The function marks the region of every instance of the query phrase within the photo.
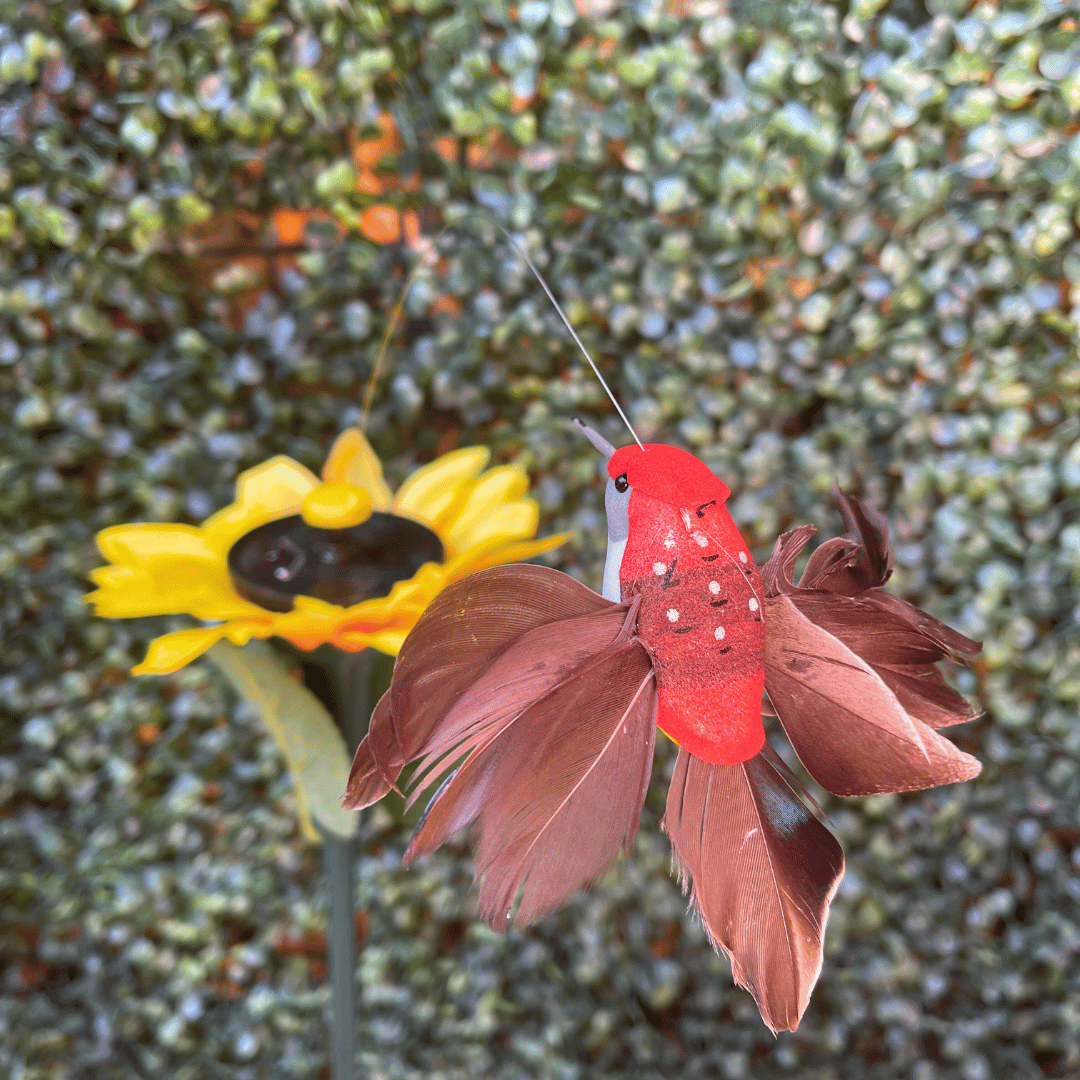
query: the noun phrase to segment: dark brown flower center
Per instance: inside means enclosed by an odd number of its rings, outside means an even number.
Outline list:
[[[298,515],[267,523],[242,536],[228,551],[227,562],[234,587],[242,597],[271,611],[283,612],[292,611],[294,598],[301,594],[346,607],[370,598],[388,595],[396,582],[410,578],[428,561],[443,561],[444,547],[434,532],[419,523],[387,513],[375,512],[362,524],[343,530],[326,530],[310,526]]]

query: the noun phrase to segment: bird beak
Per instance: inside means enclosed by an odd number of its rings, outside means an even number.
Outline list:
[[[575,417],[573,422],[580,430],[595,448],[609,460],[615,452],[615,448],[597,432],[581,422]]]

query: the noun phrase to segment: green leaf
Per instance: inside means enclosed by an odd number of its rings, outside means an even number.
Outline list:
[[[350,762],[345,743],[333,719],[314,695],[290,675],[271,648],[263,642],[252,641],[242,648],[223,641],[212,646],[208,654],[239,694],[262,718],[283,753],[294,781],[302,831],[307,839],[317,843],[321,838],[312,821],[333,834],[346,838],[355,834],[358,814],[344,811],[339,803],[346,786]]]

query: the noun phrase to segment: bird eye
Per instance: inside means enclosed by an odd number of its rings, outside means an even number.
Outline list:
[[[614,486],[619,493],[623,493],[627,491],[630,485],[629,485],[626,473],[623,473],[614,479]]]

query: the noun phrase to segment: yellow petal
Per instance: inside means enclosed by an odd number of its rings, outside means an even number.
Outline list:
[[[322,472],[324,481],[355,484],[365,489],[371,498],[372,507],[379,511],[389,510],[392,503],[392,495],[384,479],[380,461],[363,434],[357,428],[350,428],[340,434],[333,445]]]
[[[305,495],[319,484],[318,478],[308,469],[284,455],[278,455],[240,474],[236,482],[234,503],[214,514],[203,523],[202,530],[208,544],[221,558],[240,536],[269,521],[300,513]]]
[[[298,511],[304,496],[319,483],[318,478],[308,469],[287,456],[278,455],[242,473],[236,481],[236,502],[256,504],[268,512]]]
[[[469,537],[478,524],[502,505],[520,500],[528,489],[528,476],[519,467],[507,465],[488,470],[475,483],[453,517],[447,517],[439,522],[440,532],[448,549],[456,553],[472,545]]]
[[[102,554],[112,562],[128,567],[139,567],[147,561],[164,555],[216,562],[217,557],[206,541],[199,527],[180,524],[158,523],[135,523],[108,527],[97,534],[96,543]]]
[[[96,615],[106,618],[129,618],[155,615],[188,613],[201,620],[218,621],[242,618],[261,618],[269,614],[266,610],[243,599],[233,591],[228,580],[217,571],[190,589],[179,587],[183,582],[183,575],[175,575],[170,581],[168,567],[161,567],[164,582],[147,573],[130,571],[119,567],[105,567],[93,572],[92,577],[102,587],[84,596],[85,601],[94,606]],[[106,576],[106,571],[113,571],[114,575]]]
[[[418,617],[428,605],[433,597],[449,582],[445,564],[426,563],[411,578],[395,583],[388,597],[370,599],[350,607],[347,612],[349,621],[381,619],[385,622],[401,618]]]
[[[125,587],[135,576],[132,571],[124,567],[113,565],[108,565],[91,570],[88,576],[102,591],[106,591]],[[93,593],[83,598],[89,601]]]
[[[275,631],[301,647],[310,648],[322,641],[330,640],[339,647],[352,652],[370,646],[395,654],[390,645],[397,649],[433,598],[449,580],[442,566],[429,562],[410,579],[396,583],[389,596],[369,599],[346,609],[338,608],[309,597],[298,597],[296,602],[297,615],[286,628],[283,615],[276,620]]]
[[[263,524],[290,515],[289,511],[276,514],[266,512],[256,503],[246,504],[236,502],[220,510],[204,521],[202,527],[204,536],[219,558],[224,558],[231,547],[239,538]]]
[[[198,560],[182,555],[163,554],[145,564],[141,568],[161,595],[182,598],[186,596],[193,600],[207,592],[214,594],[220,590],[231,590],[228,585],[227,572],[222,560]]]
[[[288,512],[277,514],[268,514],[256,504],[244,504],[237,502],[230,505],[217,512],[203,522],[202,529],[208,545],[212,547],[219,558],[224,558],[231,547],[240,537],[260,526],[281,517],[289,516]]]
[[[339,634],[334,642],[345,651],[354,652],[370,647],[391,656],[396,656],[399,652],[412,627],[405,629],[386,629],[370,634],[350,631]]]
[[[167,674],[179,669],[198,657],[225,634],[226,626],[194,628],[166,634],[151,642],[146,657],[142,663],[132,668],[132,673],[138,675],[146,673]]]
[[[536,531],[539,515],[536,502],[527,499],[496,506],[474,521],[468,529],[462,529],[455,538],[456,542],[452,546],[455,551],[467,550],[472,547],[484,545],[496,539],[501,539],[508,542],[531,537]]]
[[[219,618],[241,614],[258,615],[261,610],[243,601],[232,588],[223,557],[214,550],[199,529],[185,525],[152,523],[119,526],[104,530],[97,538],[100,551],[119,565],[97,568],[90,576],[100,588],[87,597],[102,617],[125,617],[188,612],[203,618]]]
[[[260,606],[245,600],[230,588],[207,588],[187,605],[189,613],[200,620],[213,621],[222,621],[242,619],[263,620],[273,614]]]
[[[287,639],[299,648],[309,650],[333,639],[336,629],[346,614],[346,609],[314,598],[306,597],[296,597],[293,611],[273,616],[272,632],[276,635]]]
[[[454,503],[461,487],[483,469],[489,457],[489,451],[482,447],[467,447],[444,455],[413,473],[398,490],[392,507],[395,511],[414,518],[424,523],[433,523]]]
[[[187,597],[162,596],[144,576],[132,575],[133,581],[119,586],[110,585],[90,593],[84,598],[94,606],[95,615],[105,618],[131,618],[158,615],[187,613]]]
[[[273,629],[270,621],[237,620],[225,624],[223,628],[225,639],[241,647],[253,638],[265,639],[273,635]]]
[[[499,565],[527,560],[541,553],[552,549],[572,538],[570,533],[561,533],[542,540],[526,540],[504,545],[497,544],[467,551],[447,565],[447,579],[457,580],[483,569]]]
[[[278,621],[300,615],[317,619],[335,621],[341,618],[347,610],[351,610],[318,598],[299,595],[294,598],[294,611],[277,617]],[[380,600],[373,600],[366,603],[378,603]]]

